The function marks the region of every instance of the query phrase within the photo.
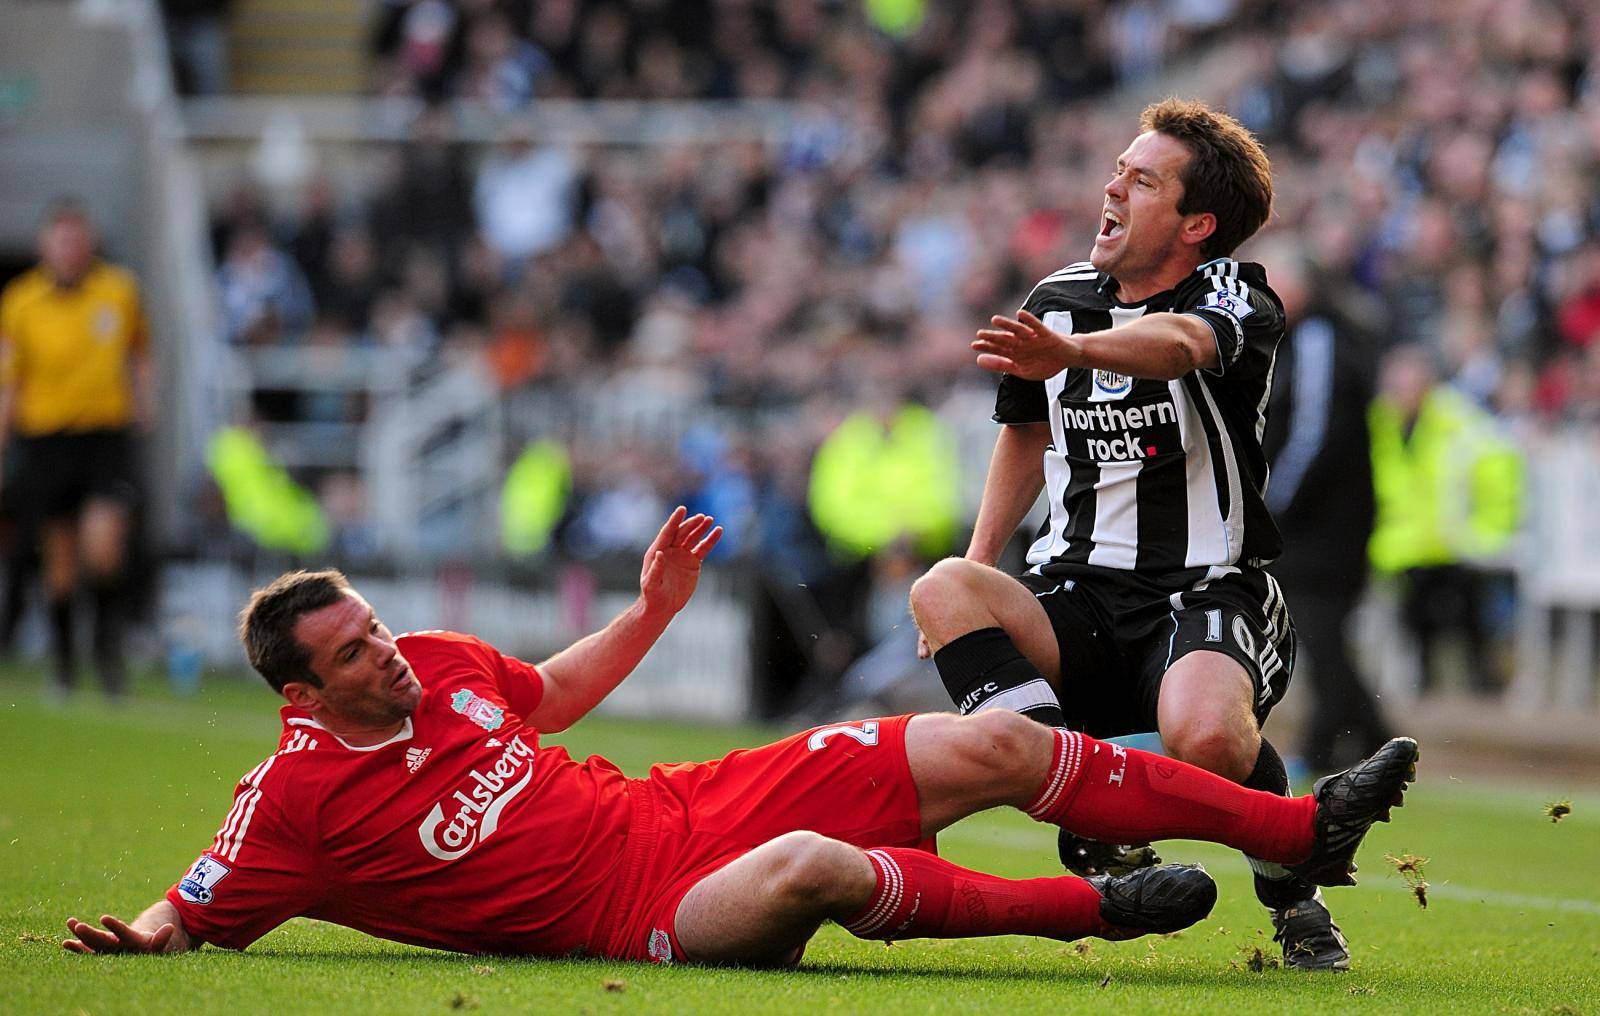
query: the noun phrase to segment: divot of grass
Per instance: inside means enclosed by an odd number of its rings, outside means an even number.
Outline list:
[[[1267,970],[1274,970],[1281,969],[1282,965],[1281,959],[1266,952],[1259,946],[1248,947],[1244,952],[1246,957],[1245,968],[1253,973],[1261,973]]]
[[[1427,909],[1428,905],[1427,893],[1429,885],[1424,876],[1424,865],[1430,860],[1407,852],[1400,855],[1386,854],[1385,858],[1402,878],[1421,909]]]

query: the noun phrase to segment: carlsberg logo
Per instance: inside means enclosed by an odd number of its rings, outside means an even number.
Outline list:
[[[434,806],[418,829],[419,839],[428,853],[441,860],[452,861],[464,855],[495,832],[502,812],[507,805],[530,782],[533,772],[531,761],[536,753],[516,735],[506,746],[492,766],[469,772],[469,786],[455,792],[449,799]],[[452,809],[447,816],[446,805]]]

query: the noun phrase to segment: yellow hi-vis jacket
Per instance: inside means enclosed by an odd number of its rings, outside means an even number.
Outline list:
[[[1507,548],[1519,522],[1524,498],[1524,464],[1518,450],[1500,435],[1493,417],[1450,388],[1437,385],[1425,398],[1409,439],[1405,438],[1402,412],[1382,396],[1368,410],[1377,513],[1368,551],[1373,568],[1389,575],[1416,567],[1491,560]]]
[[[251,432],[242,427],[232,426],[220,428],[210,439],[206,461],[221,491],[230,522],[262,546],[302,556],[318,553],[326,549],[330,539],[329,528],[318,501],[310,492],[298,485]]]
[[[850,557],[862,557],[884,549],[903,538],[923,554],[934,557],[949,552],[959,521],[959,492],[954,443],[935,413],[914,403],[900,406],[886,423],[865,410],[848,416],[820,446],[812,463],[807,502],[814,522],[835,550]]]
[[[565,512],[571,489],[571,468],[566,452],[557,442],[544,440],[528,444],[513,464],[503,484],[500,502],[501,537],[505,549],[514,557],[524,557],[540,553],[548,546],[552,533]]]

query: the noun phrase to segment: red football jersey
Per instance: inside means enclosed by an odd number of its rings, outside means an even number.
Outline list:
[[[604,925],[608,886],[622,860],[630,816],[627,779],[599,756],[577,763],[560,747],[539,747],[537,732],[522,722],[542,698],[543,682],[535,667],[503,655],[475,637],[441,631],[401,635],[397,644],[424,688],[420,705],[399,733],[379,746],[351,747],[292,706],[283,708],[284,729],[279,749],[240,780],[231,810],[212,844],[167,895],[191,934],[216,945],[242,949],[290,917],[305,916],[345,925],[382,938],[458,951],[565,954],[594,944]]]

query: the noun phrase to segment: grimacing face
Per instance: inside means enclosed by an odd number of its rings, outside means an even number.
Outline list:
[[[1185,230],[1200,214],[1181,215],[1177,210],[1183,196],[1182,173],[1192,155],[1183,142],[1159,132],[1141,133],[1118,158],[1116,172],[1105,186],[1101,227],[1095,238],[1089,261],[1098,269],[1113,275],[1122,283],[1141,279],[1160,270],[1177,253],[1191,245],[1184,241]]]
[[[378,728],[399,723],[412,714],[420,703],[423,688],[399,651],[392,634],[364,599],[351,590],[336,603],[301,615],[294,628],[295,639],[310,649],[310,669],[322,682],[321,688],[300,684],[306,696],[320,707],[320,716],[344,727]]]

